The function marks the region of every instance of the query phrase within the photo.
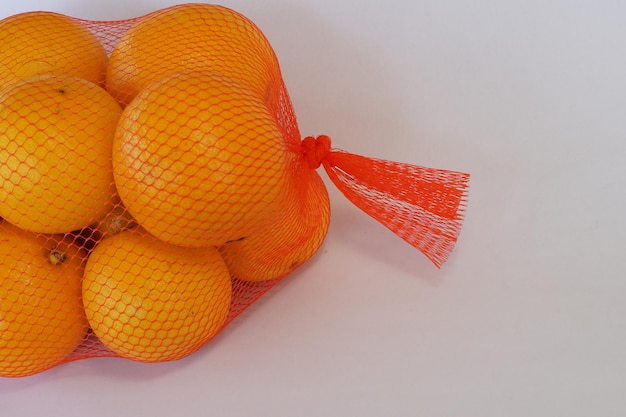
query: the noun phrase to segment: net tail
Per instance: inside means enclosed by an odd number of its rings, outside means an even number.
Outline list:
[[[469,174],[371,158],[353,154],[330,147],[330,139],[325,135],[317,138],[308,137],[303,140],[304,154],[311,168],[323,165],[329,177],[336,187],[355,205],[413,246],[419,250],[439,268],[445,263],[454,248],[461,230],[468,197]]]

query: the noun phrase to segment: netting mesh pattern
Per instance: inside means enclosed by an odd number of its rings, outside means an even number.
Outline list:
[[[330,222],[330,203],[325,184],[315,169],[323,165],[330,178],[348,199],[428,256],[438,267],[447,259],[458,237],[467,199],[468,174],[367,158],[331,148],[328,136],[302,138],[274,51],[261,31],[249,19],[226,7],[204,4],[185,4],[159,10],[137,19],[111,22],[86,21],[50,12],[28,12],[0,20],[0,376],[13,377],[31,375],[69,361],[100,356],[116,356],[147,363],[181,359],[200,348],[258,298],[313,255],[323,243]]]

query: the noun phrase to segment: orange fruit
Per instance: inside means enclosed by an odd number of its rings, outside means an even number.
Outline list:
[[[25,376],[37,373],[61,363],[80,343],[86,333],[87,325],[81,302],[81,280],[86,254],[72,241],[60,236],[39,235],[22,230],[6,222],[0,223],[0,376],[11,377]]]
[[[232,275],[236,278],[247,281],[265,281],[284,276],[310,258],[321,246],[328,230],[330,218],[330,206],[329,197],[324,183],[317,172],[303,166],[298,175],[293,178],[298,181],[290,186],[290,193],[286,194],[273,218],[262,227],[240,239],[223,245],[220,250]]]
[[[69,75],[86,79],[95,83],[101,83],[105,80],[106,67],[108,59],[104,48],[95,35],[75,20],[67,16],[52,12],[36,11],[17,14],[0,20],[0,74],[0,90],[17,81],[37,75],[46,74]]]
[[[109,211],[115,190],[111,165],[111,149],[116,123],[121,113],[121,109],[115,100],[102,88],[86,80],[68,76],[40,76],[11,85],[0,94],[0,215],[13,224],[30,231],[45,233],[64,233],[82,228],[96,221]]]
[[[279,65],[273,50],[264,35],[249,19],[234,11],[221,6],[209,4],[183,4],[162,9],[141,18],[124,35],[113,49],[107,69],[106,81],[108,90],[123,103],[128,103],[140,91],[151,83],[170,74],[188,71],[209,71],[225,75],[239,82],[263,99],[277,92],[271,89],[272,79],[280,76]]]
[[[195,351],[221,329],[227,317],[232,296],[231,281],[223,260],[215,248],[184,248],[171,245],[152,237],[140,229],[125,230],[101,241],[90,255],[85,269],[83,285],[83,300],[87,318],[95,334],[109,348],[122,357],[145,362],[158,362],[179,359]]]
[[[281,132],[265,106],[257,97],[231,80],[209,73],[183,73],[172,75],[152,84],[141,92],[124,110],[118,124],[113,144],[113,169],[117,189],[125,206],[138,223],[156,237],[170,243],[185,246],[216,246],[248,234],[252,228],[275,210],[290,168],[289,157]]]

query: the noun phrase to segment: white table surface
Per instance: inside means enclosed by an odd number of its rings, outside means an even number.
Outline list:
[[[0,416],[152,416],[299,416],[418,416],[433,417],[626,416],[626,52],[626,3],[615,1],[517,0],[509,1],[465,0],[364,2],[356,0],[306,0],[226,1],[222,3],[245,14],[262,28],[278,54],[303,135],[329,134],[335,147],[369,156],[472,173],[471,190],[465,225],[454,254],[439,271],[418,252],[344,200],[336,190],[331,190],[333,217],[326,243],[314,258],[262,298],[200,351],[181,361],[148,366],[120,359],[93,359],[74,362],[26,379],[0,379]],[[0,17],[32,9],[52,10],[87,19],[110,20],[133,17],[176,2],[141,0],[21,0],[0,5]]]

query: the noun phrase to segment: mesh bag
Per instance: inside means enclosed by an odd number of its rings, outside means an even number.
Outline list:
[[[31,12],[0,20],[0,376],[28,376],[69,361],[91,357],[116,356],[149,363],[179,359],[197,350],[269,289],[312,256],[322,244],[329,226],[330,204],[325,184],[315,169],[322,165],[330,180],[352,202],[426,255],[438,267],[447,260],[460,232],[469,178],[467,174],[375,159],[333,149],[328,136],[301,138],[275,54],[260,30],[244,16],[222,6],[185,3],[135,19],[111,22],[86,21],[47,12]]]

